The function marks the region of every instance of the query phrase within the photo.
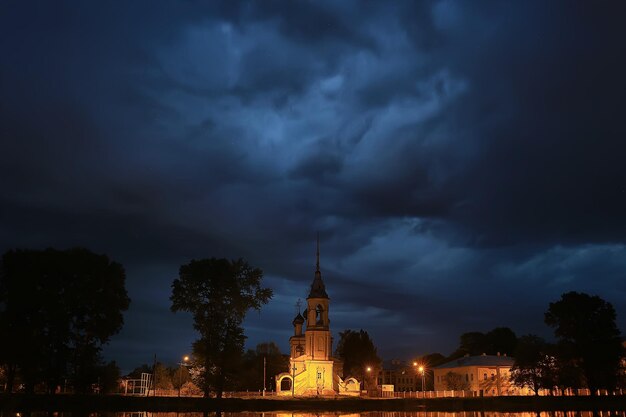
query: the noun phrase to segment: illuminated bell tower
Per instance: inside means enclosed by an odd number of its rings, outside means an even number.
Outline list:
[[[316,264],[316,269],[313,282],[307,300],[305,343],[305,354],[314,360],[330,360],[332,355],[332,341],[329,323],[329,298],[326,292],[325,286],[322,280],[319,261],[319,235],[317,241]]]
[[[314,277],[307,300],[306,310],[300,315],[300,299],[297,304],[298,313],[293,321],[294,333],[290,338],[290,365],[289,372],[284,372],[276,376],[277,395],[306,396],[322,396],[333,397],[339,395],[360,396],[360,383],[354,378],[349,378],[344,382],[340,376],[342,372],[341,363],[335,361],[332,356],[332,338],[329,323],[329,298],[320,271],[319,240],[319,234],[317,238],[316,265]]]

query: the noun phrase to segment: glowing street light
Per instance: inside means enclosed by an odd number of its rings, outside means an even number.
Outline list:
[[[425,371],[425,367],[423,365],[419,365],[419,368],[418,366],[418,362],[414,361],[413,364],[413,365],[421,375],[422,389],[422,393],[424,390]]]
[[[362,378],[363,390],[366,390],[366,383],[365,385],[366,380],[366,376],[362,371]],[[363,369],[367,372],[368,376],[370,374],[372,370],[371,366],[367,366]],[[369,376],[368,377],[369,379]]]

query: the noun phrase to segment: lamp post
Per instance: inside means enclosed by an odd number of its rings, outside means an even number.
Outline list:
[[[294,362],[292,369],[292,397],[296,396],[295,395],[295,373],[297,369],[297,368]]]
[[[418,369],[421,374],[422,386],[422,393],[424,390],[425,374],[425,370],[424,366],[419,366],[419,368]]]
[[[180,399],[181,394],[182,380],[182,373],[183,367],[187,367],[188,366],[189,356],[185,355],[182,359],[182,361],[178,364],[180,365],[179,372],[179,381],[178,396]]]
[[[372,370],[371,366],[366,366],[365,370],[366,372],[363,379],[363,390],[367,390],[366,385],[366,381],[368,377],[369,379],[369,374],[370,374]]]
[[[262,397],[265,397],[266,387],[266,356],[264,356],[263,359],[263,384]]]

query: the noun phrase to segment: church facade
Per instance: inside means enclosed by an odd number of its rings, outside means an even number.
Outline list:
[[[319,238],[317,244],[316,268],[313,281],[306,302],[306,308],[302,314],[299,311],[293,321],[294,334],[290,338],[290,372],[280,374],[276,376],[277,395],[310,396],[360,395],[360,383],[353,378],[343,381],[341,377],[343,367],[341,362],[332,357],[332,337],[330,329],[329,310],[330,301],[321,274],[319,260]]]

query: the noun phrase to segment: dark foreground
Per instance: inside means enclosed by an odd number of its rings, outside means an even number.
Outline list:
[[[13,394],[0,396],[0,411],[59,411],[82,412],[148,411],[153,412],[232,411],[344,411],[348,412],[361,411],[504,411],[510,412],[533,411],[626,411],[626,396],[584,397],[501,397],[467,398],[399,399],[367,399],[357,398],[335,399],[247,399],[231,398],[219,400],[212,398],[141,397],[58,395],[54,396]]]

